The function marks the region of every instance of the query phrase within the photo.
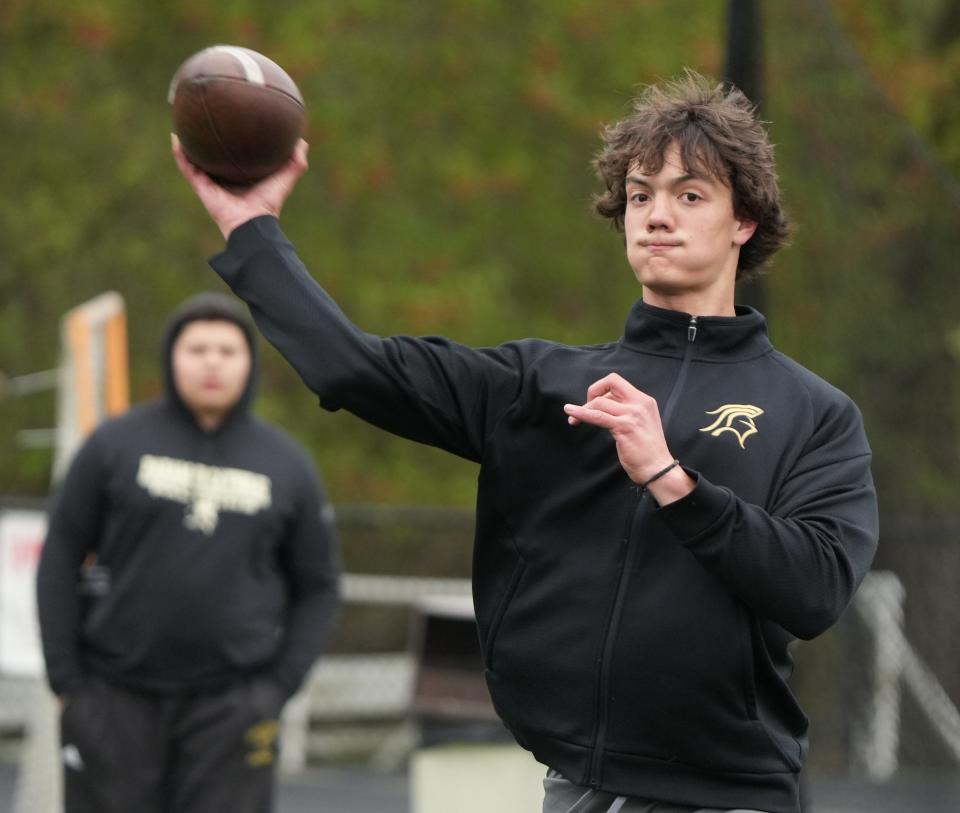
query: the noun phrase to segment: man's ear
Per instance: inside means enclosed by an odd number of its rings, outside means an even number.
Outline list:
[[[733,239],[734,245],[741,246],[748,242],[755,232],[758,226],[757,222],[750,220],[740,220],[738,223]]]

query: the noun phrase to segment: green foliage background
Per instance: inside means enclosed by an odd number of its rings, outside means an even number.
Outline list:
[[[206,45],[225,41],[258,49],[285,66],[301,87],[310,113],[311,168],[284,212],[284,227],[312,271],[358,323],[372,332],[440,333],[476,345],[536,334],[574,343],[616,338],[637,291],[618,236],[589,212],[596,185],[590,166],[601,124],[622,117],[638,85],[674,75],[687,66],[718,76],[724,65],[726,4],[713,0],[434,0],[412,3],[365,0],[131,3],[127,0],[5,0],[0,10],[0,370],[10,377],[57,365],[59,319],[65,310],[109,288],[120,291],[128,301],[133,400],[159,392],[157,350],[166,313],[191,292],[222,286],[204,262],[223,242],[178,174],[169,155],[166,84],[183,59]],[[960,87],[960,21],[950,0],[799,1],[765,3],[767,71],[764,113],[777,143],[784,195],[800,230],[767,277],[772,336],[780,348],[849,392],[862,407],[876,454],[876,472],[885,511],[951,513],[960,460],[956,256],[960,223]],[[468,505],[473,501],[476,467],[433,450],[389,437],[344,414],[325,414],[278,355],[266,347],[259,413],[287,428],[314,451],[335,501]],[[0,403],[0,493],[42,495],[49,488],[50,452],[18,446],[16,430],[54,425],[53,397],[36,395]]]

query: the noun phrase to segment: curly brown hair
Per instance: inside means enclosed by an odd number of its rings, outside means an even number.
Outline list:
[[[734,214],[737,218],[757,222],[757,230],[740,251],[736,278],[744,279],[759,273],[763,264],[789,240],[792,227],[781,208],[773,148],[763,124],[756,116],[754,106],[740,90],[711,82],[691,69],[684,76],[661,85],[648,85],[633,102],[633,115],[603,129],[603,145],[593,164],[608,190],[594,199],[595,209],[622,231],[627,200],[625,185],[626,173],[637,165],[646,173],[655,174],[661,170],[667,149],[676,142],[685,170],[700,169],[722,181],[732,189]]]

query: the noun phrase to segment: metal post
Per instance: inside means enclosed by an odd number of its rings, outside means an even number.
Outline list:
[[[759,0],[730,0],[728,7],[727,56],[724,79],[742,91],[760,109],[764,96],[763,67],[763,31]],[[737,302],[756,308],[769,317],[769,306],[764,277],[738,283]]]

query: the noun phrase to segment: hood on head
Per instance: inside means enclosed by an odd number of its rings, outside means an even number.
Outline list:
[[[198,321],[225,321],[235,324],[241,329],[249,347],[251,356],[251,369],[243,394],[231,412],[233,414],[246,411],[252,402],[258,365],[256,332],[254,325],[244,309],[236,300],[222,293],[204,292],[191,297],[180,304],[172,313],[168,320],[162,346],[162,359],[165,392],[168,399],[192,418],[192,414],[175,388],[172,365],[172,351],[177,338],[188,324]]]

